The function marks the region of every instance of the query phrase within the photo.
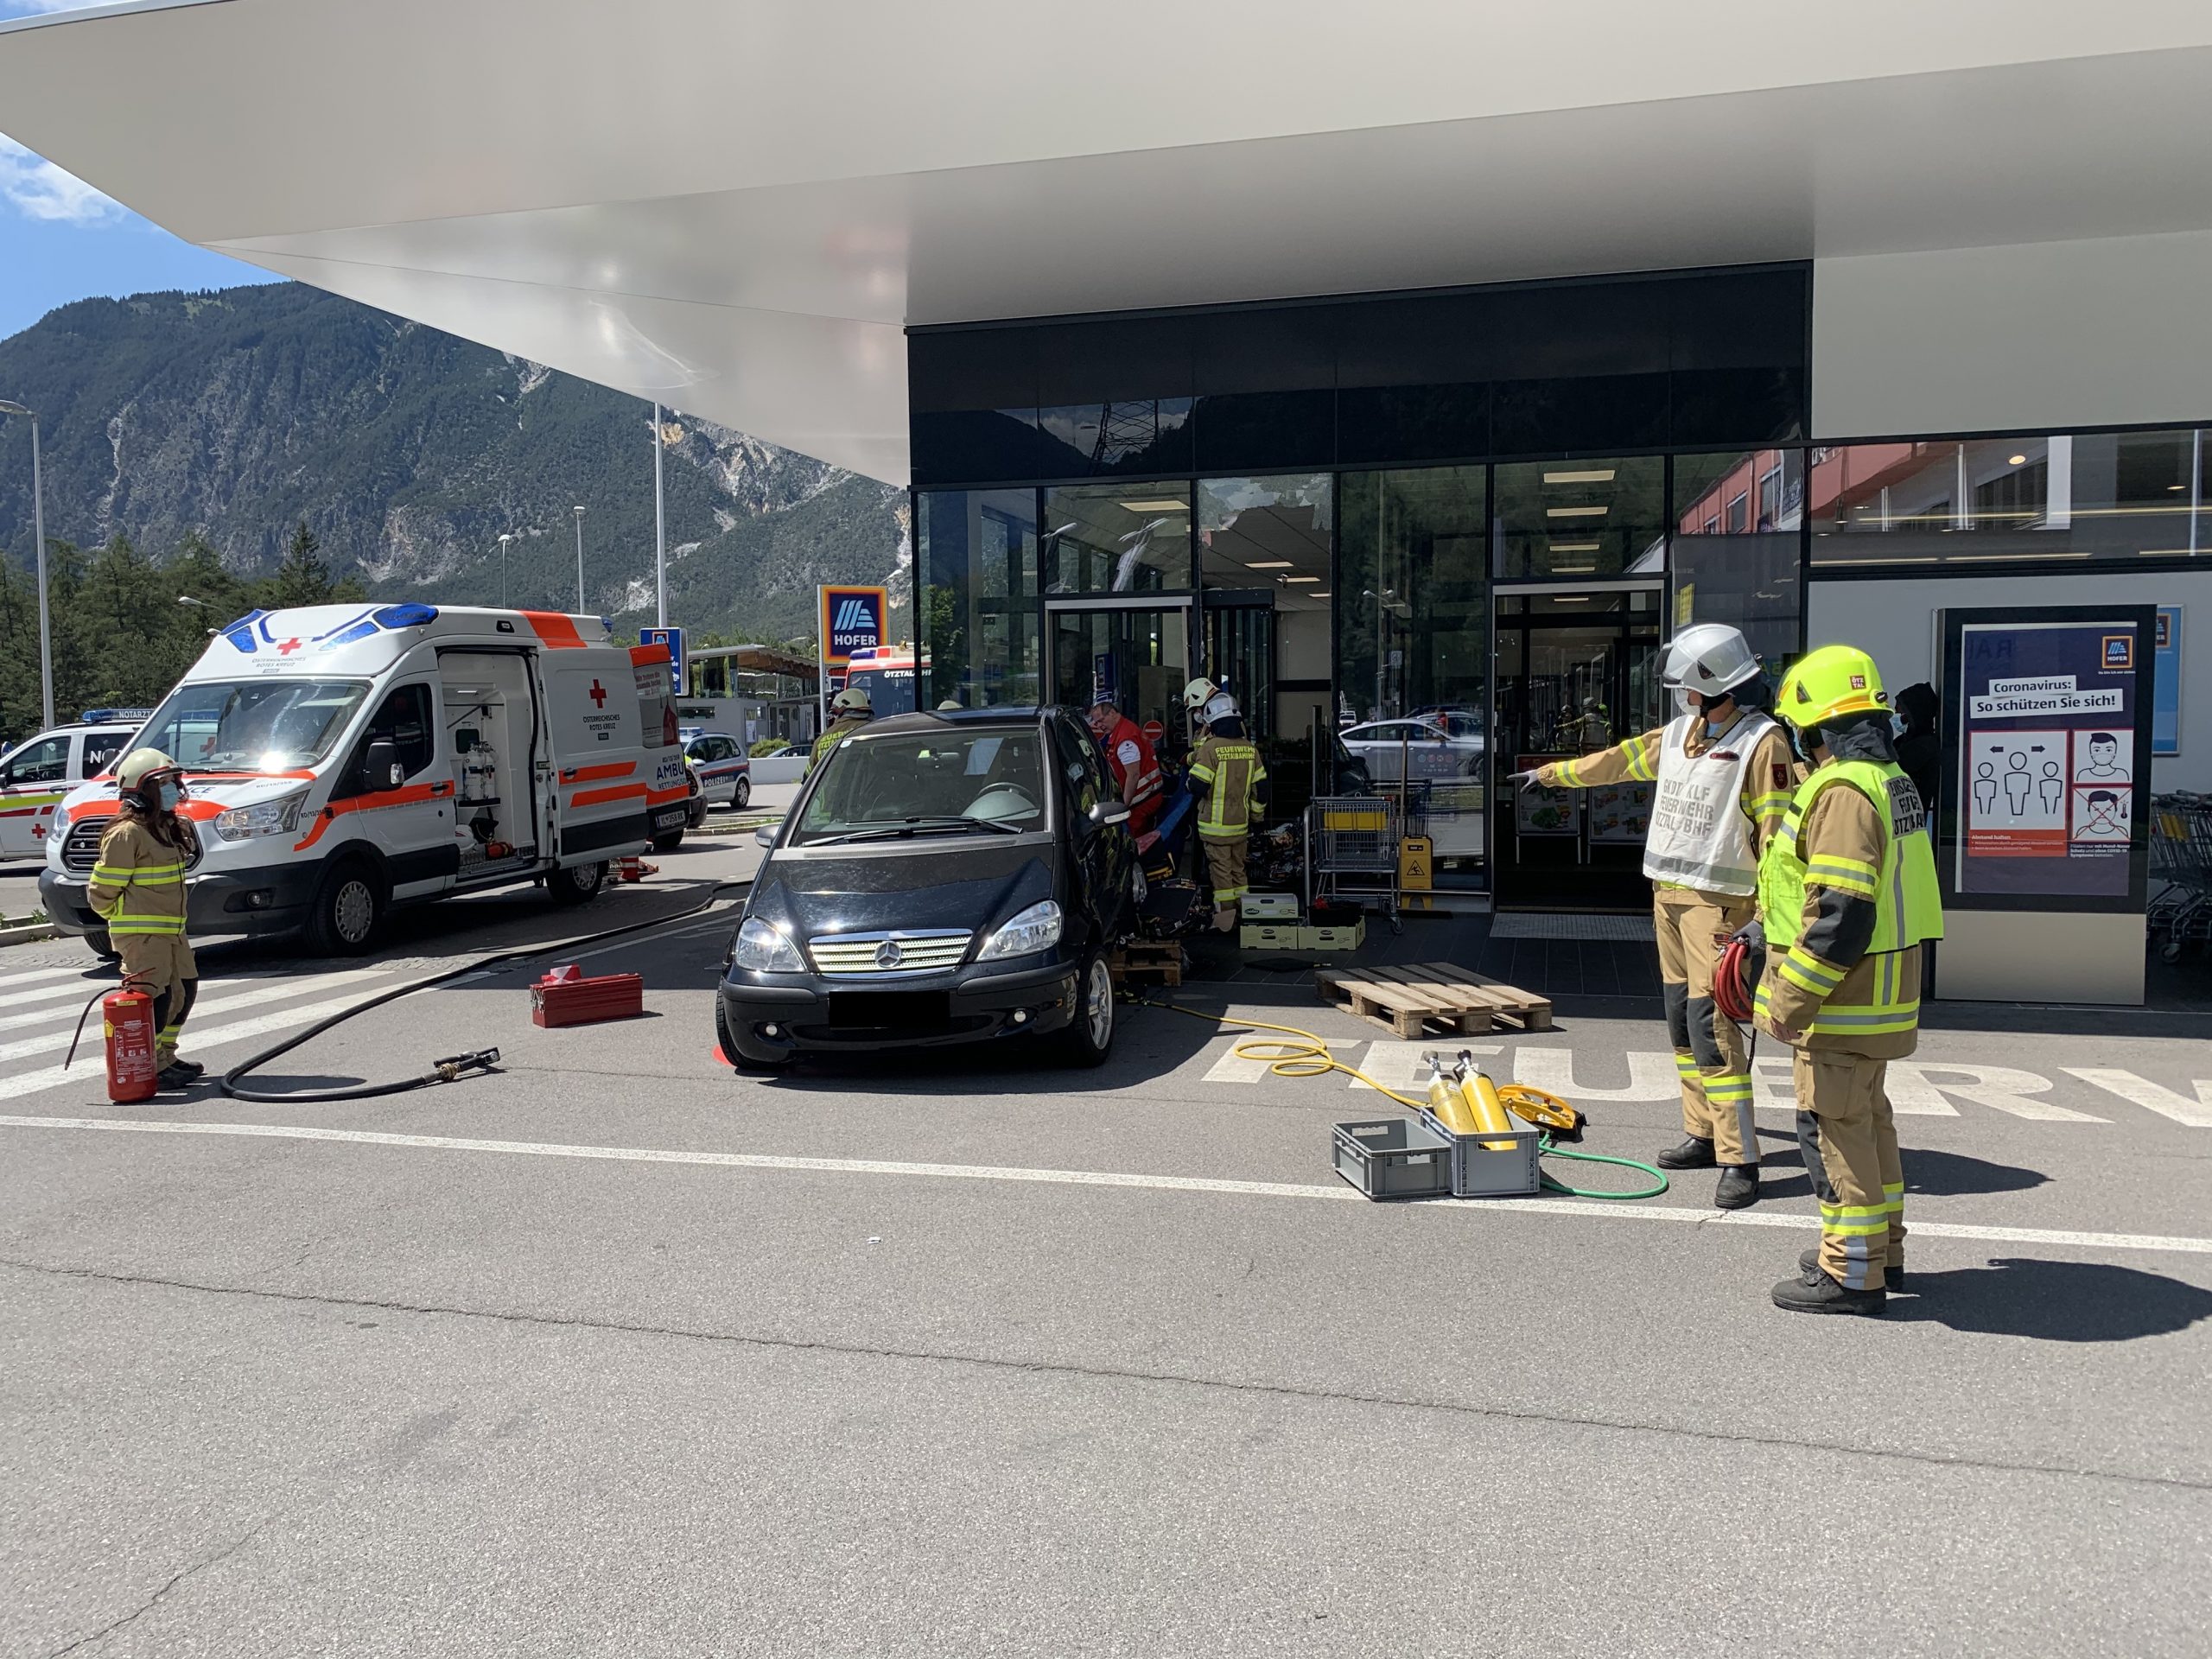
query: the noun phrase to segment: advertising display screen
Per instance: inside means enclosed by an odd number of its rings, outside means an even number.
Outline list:
[[[1946,630],[1953,810],[1946,815],[1948,889],[1967,907],[2002,908],[2024,900],[2045,907],[2114,908],[2140,896],[2142,819],[2146,808],[2154,620],[2146,613],[2023,610],[2018,612],[1952,613]]]

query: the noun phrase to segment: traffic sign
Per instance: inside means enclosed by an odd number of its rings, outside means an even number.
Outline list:
[[[640,644],[644,645],[662,645],[669,651],[672,691],[678,696],[686,695],[688,684],[688,664],[685,653],[685,631],[682,626],[644,626],[639,632]]]
[[[1166,729],[1162,722],[1155,718],[1144,722],[1141,729],[1146,739],[1156,746],[1162,741],[1166,734]]]
[[[827,668],[848,667],[855,653],[873,650],[887,644],[887,592],[883,587],[825,585],[819,588],[820,660]]]

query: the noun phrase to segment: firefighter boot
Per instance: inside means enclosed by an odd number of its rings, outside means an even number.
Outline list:
[[[167,1090],[181,1090],[194,1084],[204,1075],[205,1067],[196,1063],[174,1058],[157,1073],[156,1088]]]
[[[1882,1290],[1849,1290],[1823,1271],[1816,1270],[1783,1281],[1773,1287],[1770,1296],[1775,1306],[1786,1311],[1879,1317],[1885,1312],[1886,1293]]]
[[[1715,1207],[1725,1210],[1741,1209],[1757,1202],[1760,1195],[1759,1165],[1722,1166],[1713,1200]]]
[[[1714,1167],[1717,1163],[1713,1142],[1711,1139],[1687,1136],[1679,1145],[1662,1150],[1656,1154],[1655,1161],[1662,1169],[1676,1170]]]
[[[1820,1247],[1816,1245],[1802,1251],[1797,1262],[1802,1274],[1815,1274],[1821,1272],[1819,1263]],[[1904,1268],[1898,1265],[1886,1267],[1885,1270],[1885,1289],[1891,1291],[1902,1291],[1904,1285]]]

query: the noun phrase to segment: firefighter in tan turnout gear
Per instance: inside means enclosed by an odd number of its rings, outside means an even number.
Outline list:
[[[1796,791],[1781,829],[1760,861],[1758,918],[1746,941],[1765,952],[1754,1004],[1758,1027],[1791,1046],[1800,1141],[1821,1210],[1821,1242],[1799,1258],[1800,1275],[1775,1285],[1771,1300],[1788,1311],[1879,1315],[1904,1267],[1905,1180],[1885,1081],[1888,1063],[1916,1050],[1923,944],[1942,937],[1941,899],[1924,808],[1916,787],[1897,762],[1881,677],[1866,652],[1840,645],[1819,648],[1792,667],[1783,681],[1777,712],[1799,731],[1815,768]]]
[[[1714,1203],[1728,1210],[1750,1205],[1759,1197],[1759,1153],[1753,1121],[1753,1089],[1741,1032],[1716,1007],[1713,990],[1714,968],[1730,938],[1752,919],[1760,849],[1777,833],[1797,778],[1787,734],[1771,718],[1739,702],[1736,693],[1758,678],[1759,661],[1739,631],[1726,625],[1703,624],[1684,629],[1669,646],[1662,677],[1681,711],[1669,724],[1594,754],[1512,775],[1525,786],[1580,788],[1625,781],[1653,783],[1654,803],[1643,869],[1655,884],[1655,918],[1666,1014],[1680,1079],[1685,1140],[1656,1160],[1669,1170],[1719,1166]]]
[[[1215,928],[1224,933],[1236,929],[1247,884],[1249,832],[1270,798],[1268,774],[1258,749],[1248,734],[1236,700],[1224,690],[1214,694],[1194,714],[1194,725],[1204,728],[1187,769],[1188,786],[1197,805],[1197,827],[1213,891]],[[1205,682],[1195,682],[1185,692],[1188,699]]]
[[[204,1066],[177,1058],[178,1036],[199,991],[196,964],[187,938],[187,868],[199,850],[194,831],[177,810],[185,795],[181,771],[168,756],[156,749],[139,749],[126,757],[117,770],[122,808],[102,836],[88,888],[88,903],[100,916],[119,955],[126,982],[136,982],[152,997],[158,1087],[183,1088],[204,1075]]]

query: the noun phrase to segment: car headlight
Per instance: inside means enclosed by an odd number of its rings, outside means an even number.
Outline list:
[[[1061,906],[1049,899],[1025,909],[1000,927],[986,943],[978,956],[979,962],[1030,955],[1047,950],[1058,942],[1064,930]]]
[[[227,842],[292,833],[307,796],[305,790],[289,795],[222,811],[210,821],[218,836]]]
[[[804,972],[805,965],[794,942],[779,927],[756,918],[745,920],[738,932],[733,959],[735,966],[756,971]]]

